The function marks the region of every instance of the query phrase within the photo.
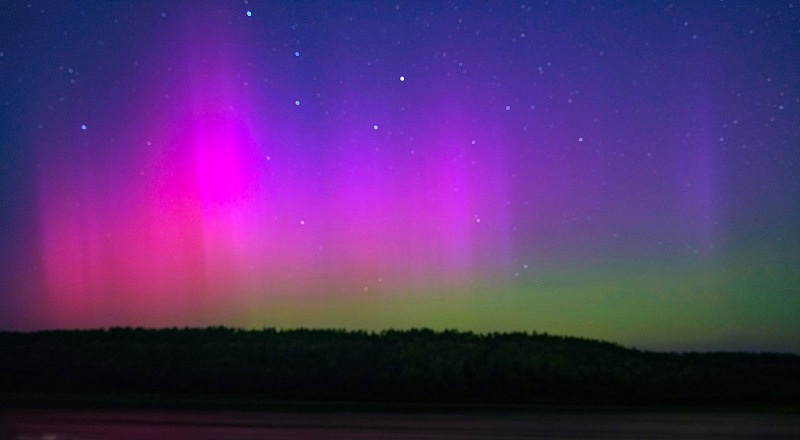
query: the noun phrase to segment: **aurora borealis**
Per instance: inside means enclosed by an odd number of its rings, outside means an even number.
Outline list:
[[[0,328],[16,330],[114,326],[192,326],[386,328],[430,327],[480,331],[536,331],[606,339],[641,348],[800,351],[800,56],[800,5],[789,2],[446,2],[280,2],[242,1],[161,1],[7,2],[0,10],[0,264]]]

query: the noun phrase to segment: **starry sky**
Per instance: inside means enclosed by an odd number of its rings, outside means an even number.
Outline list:
[[[477,331],[533,331],[604,339],[643,349],[800,351],[800,3],[733,1],[676,2],[662,1],[308,1],[4,1],[0,9],[0,330],[142,326],[332,327],[373,330],[418,327]]]

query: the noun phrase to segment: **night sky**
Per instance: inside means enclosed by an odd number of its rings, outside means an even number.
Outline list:
[[[800,351],[800,3],[789,1],[637,1],[397,2],[139,1],[4,1],[0,5],[0,330],[134,326],[330,327],[374,330],[417,327],[485,332],[521,330],[604,339],[645,349]]]

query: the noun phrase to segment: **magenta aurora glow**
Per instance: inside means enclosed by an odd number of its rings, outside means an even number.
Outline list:
[[[77,327],[230,325],[239,327],[450,328],[479,331],[533,330],[606,339],[642,348],[800,351],[800,61],[800,8],[783,3],[720,2],[683,5],[661,2],[623,6],[612,2],[565,3],[397,2],[374,7],[356,2],[159,2],[136,3],[87,1],[74,5],[20,3],[3,7],[0,64],[2,70],[0,244],[0,328],[18,330]]]

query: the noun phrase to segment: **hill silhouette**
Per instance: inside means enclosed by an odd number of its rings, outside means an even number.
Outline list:
[[[200,329],[166,329],[118,328],[76,331],[0,332],[0,395],[9,403],[20,396],[145,395],[161,398],[188,398],[275,401],[410,403],[524,404],[791,407],[800,407],[800,355],[767,353],[662,353],[641,351],[602,341],[533,333],[504,333],[482,334],[422,329],[373,333],[341,330],[247,330],[215,327]]]

